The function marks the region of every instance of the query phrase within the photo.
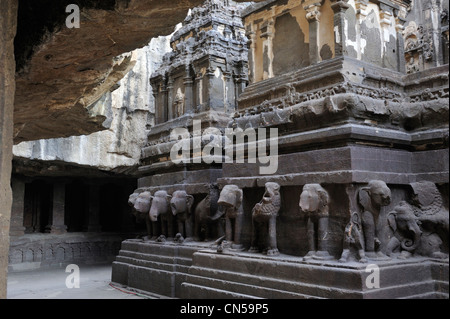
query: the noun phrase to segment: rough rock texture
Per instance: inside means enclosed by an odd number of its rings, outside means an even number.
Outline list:
[[[172,33],[175,25],[184,19],[189,9],[202,4],[203,0],[177,0],[171,1],[149,0],[110,0],[106,1],[92,0],[78,1],[81,14],[80,28],[67,29],[65,22],[70,13],[66,13],[66,6],[72,3],[72,0],[53,1],[45,0],[23,0],[19,9],[18,22],[18,35],[15,42],[15,52],[17,60],[17,84],[14,119],[14,134],[15,144],[22,141],[87,134],[104,129],[104,113],[90,109],[90,104],[101,96],[122,77],[126,74],[130,65],[127,60],[117,61],[117,56],[148,44],[151,38]]]
[[[13,153],[17,157],[35,160],[54,161],[60,161],[79,165],[95,167],[104,170],[119,170],[125,167],[133,167],[139,163],[141,148],[146,143],[146,125],[151,124],[154,111],[152,88],[148,80],[153,71],[159,66],[162,56],[170,50],[169,37],[162,37],[154,38],[145,48],[134,50],[130,62],[135,65],[130,72],[114,87],[114,91],[105,93],[93,107],[105,113],[109,129],[87,135],[53,139],[44,139],[36,141],[24,142],[14,146]]]
[[[14,132],[15,142],[48,138],[86,134],[104,129],[105,113],[93,110],[88,107],[99,98],[127,73],[130,67],[130,58],[116,58],[121,54],[146,45],[152,37],[172,33],[175,25],[184,19],[189,8],[201,4],[202,0],[155,1],[109,1],[100,5],[97,1],[88,1],[85,7],[81,6],[81,28],[68,29],[65,25],[65,20],[68,15],[65,11],[66,0],[51,7],[46,6],[50,13],[45,13],[49,23],[43,25],[36,22],[37,18],[28,21],[28,15],[39,16],[38,7],[42,6],[41,1],[24,2],[19,14],[19,36],[35,23],[37,28],[41,27],[48,30],[52,27],[54,32],[43,31],[37,43],[22,43],[30,40],[25,36],[18,37],[16,44],[16,55],[19,61],[16,79],[17,84],[14,119],[15,128]],[[29,36],[39,37],[38,32],[32,32]],[[21,48],[29,53],[17,52]]]
[[[7,274],[9,242],[9,228],[12,200],[10,181],[12,157],[12,141],[14,93],[15,86],[14,79],[14,66],[13,41],[16,30],[16,24],[17,0],[0,0],[0,101],[0,298],[6,298]]]

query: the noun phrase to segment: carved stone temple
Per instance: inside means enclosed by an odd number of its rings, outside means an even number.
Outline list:
[[[171,195],[183,190],[183,203],[189,205],[192,227],[201,222],[199,211],[206,209],[214,238],[187,235],[184,226],[173,221],[172,239],[161,231],[142,239],[125,241],[113,266],[113,282],[172,297],[193,298],[311,298],[448,298],[448,4],[437,1],[375,1],[361,0],[283,1],[266,1],[246,7],[241,12],[242,26],[237,11],[217,10],[223,2],[209,1],[199,9],[195,9],[171,39],[172,52],[165,56],[163,66],[150,78],[155,94],[156,124],[149,130],[147,146],[143,148],[138,187],[131,199],[144,190],[154,194],[151,210],[159,204],[158,192],[164,190],[169,213]],[[223,150],[221,160],[199,161],[204,146],[215,138]],[[366,284],[368,263],[377,265],[381,274],[379,288],[373,289]],[[253,151],[263,146],[265,161],[252,160]],[[231,147],[220,144],[222,136],[236,142]],[[248,139],[239,145],[237,132],[244,132]],[[175,128],[186,128],[176,136],[168,136]],[[240,158],[239,148],[245,143],[245,159]],[[203,132],[210,126],[218,129],[208,132],[206,141]],[[268,173],[260,168],[275,166],[275,171]],[[175,145],[178,158],[168,155]],[[202,127],[194,128],[195,119],[201,120]],[[182,152],[184,145],[190,150],[189,156]],[[225,134],[224,129],[233,130],[234,136]],[[195,151],[196,136],[200,153]],[[249,142],[256,137],[257,144]]]
[[[14,197],[11,229],[20,233],[13,242],[19,249],[25,240],[23,227],[45,227],[34,210],[46,210],[52,223],[47,231],[55,235],[66,230],[68,212],[63,203],[76,202],[76,195],[85,201],[83,220],[74,224],[80,228],[91,227],[91,235],[106,237],[97,227],[106,209],[117,214],[116,226],[122,231],[111,239],[104,239],[94,247],[114,249],[111,283],[154,295],[177,298],[320,298],[341,299],[449,298],[449,76],[449,3],[442,0],[268,0],[245,4],[227,0],[208,0],[193,8],[167,40],[168,46],[142,87],[151,86],[151,107],[121,113],[123,118],[143,117],[139,125],[130,125],[140,137],[136,165],[97,175],[88,182],[75,181],[66,172],[52,176],[52,166],[46,164],[46,184],[40,180],[36,169],[30,178],[28,165],[44,165],[24,155],[15,159]],[[26,195],[33,210],[20,201]],[[36,199],[42,192],[48,197],[44,202]],[[90,170],[82,170],[83,176],[90,177]],[[102,193],[96,202],[88,199]],[[22,261],[27,252],[20,251]]]

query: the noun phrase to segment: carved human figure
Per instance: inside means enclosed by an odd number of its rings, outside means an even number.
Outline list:
[[[388,259],[381,250],[381,243],[378,237],[380,232],[378,224],[381,208],[390,204],[391,196],[391,191],[384,181],[378,180],[373,180],[368,183],[368,186],[360,189],[359,194],[359,201],[363,208],[362,217],[362,224],[365,241],[365,250],[367,258],[378,259]]]
[[[152,199],[151,193],[148,191],[143,191],[145,192],[131,194],[128,201],[128,204],[133,207],[133,211],[137,219],[142,219],[145,221],[147,234],[143,239],[152,239],[156,238],[158,231],[158,226],[157,222],[152,222],[150,219],[149,213],[151,205]]]
[[[281,206],[280,185],[273,182],[267,182],[265,185],[265,192],[261,201],[255,205],[252,211],[252,243],[249,252],[259,252],[261,247],[264,253],[268,255],[278,255],[279,253],[277,246],[276,229],[276,220]]]
[[[191,211],[194,201],[194,197],[188,194],[183,190],[178,190],[172,193],[172,197],[170,201],[170,205],[172,213],[176,220],[178,227],[178,231],[182,237],[183,236],[186,241],[192,240],[193,236],[193,221]],[[180,236],[177,237],[180,238]]]
[[[354,257],[359,259],[359,262],[364,263],[368,262],[365,256],[364,245],[364,239],[362,231],[361,221],[358,213],[354,212],[351,216],[349,223],[345,227],[343,243],[343,251],[339,260],[339,262],[347,262],[350,258]]]
[[[219,205],[217,214],[211,219],[216,220],[221,216],[225,215],[225,239],[231,246],[231,248],[238,249],[242,249],[241,238],[242,224],[243,210],[242,206],[243,192],[238,186],[234,185],[225,185],[222,190],[219,197],[218,204]]]
[[[161,228],[162,235],[173,238],[174,234],[173,225],[173,215],[171,211],[170,204],[171,197],[165,190],[161,190],[156,192],[152,198],[152,201],[149,214],[150,220],[154,222],[158,221],[158,216],[161,221]]]
[[[442,252],[442,245],[445,240],[448,246],[449,230],[449,212],[443,205],[443,199],[438,189],[435,184],[431,182],[424,181],[420,182],[412,183],[411,186],[413,190],[413,196],[412,200],[414,213],[417,217],[421,224],[422,233],[421,240],[421,244],[417,251],[418,254],[435,258],[448,258],[448,254]]]
[[[304,258],[307,259],[311,258],[318,259],[332,259],[333,257],[328,254],[325,240],[327,236],[328,227],[329,211],[328,204],[329,196],[326,190],[319,184],[306,184],[303,188],[300,198],[299,206],[301,211],[304,213],[307,218],[307,230],[308,252]]]
[[[406,202],[402,200],[387,216],[388,225],[391,230],[390,238],[386,250],[386,254],[391,257],[393,253],[400,252],[400,254],[398,258],[403,259],[410,257],[421,243],[421,236],[422,232],[419,226],[420,223],[415,215],[412,207]]]

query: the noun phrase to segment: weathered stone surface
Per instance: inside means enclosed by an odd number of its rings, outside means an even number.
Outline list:
[[[10,221],[12,201],[12,196],[10,182],[12,159],[13,113],[15,84],[14,79],[14,51],[13,42],[16,31],[16,17],[18,5],[18,1],[14,0],[1,0],[0,3],[0,100],[0,299],[6,298],[7,275],[8,259]]]
[[[152,37],[172,33],[175,25],[184,19],[189,8],[201,4],[202,0],[164,2],[158,1],[109,1],[107,5],[96,1],[91,1],[85,7],[81,6],[81,25],[79,29],[68,29],[65,25],[65,0],[54,7],[38,10],[42,3],[36,1],[25,4],[19,15],[19,25],[26,30],[19,29],[20,37],[16,42],[16,48],[32,47],[31,52],[21,59],[16,79],[17,84],[14,119],[15,127],[15,142],[38,139],[86,134],[104,129],[103,123],[105,118],[100,110],[91,110],[90,106],[124,76],[131,67],[129,58],[116,58],[121,54],[146,45]],[[27,40],[20,32],[28,32],[27,28],[32,25],[29,18],[40,26],[39,13],[43,10],[50,10],[44,17],[51,20],[47,23],[53,27],[53,32],[46,33],[41,30],[31,33],[37,37],[37,41],[32,43],[19,43]],[[15,54],[22,56],[23,51]]]
[[[102,263],[112,261],[119,251],[121,243],[124,238],[121,234],[113,233],[67,233],[63,235],[37,234],[27,234],[19,238],[15,238],[11,243],[9,258],[9,271],[22,271],[55,266],[72,264],[73,263]]]
[[[109,129],[87,135],[67,137],[67,138],[49,139],[19,143],[13,147],[14,157],[32,160],[49,161],[93,167],[103,170],[122,171],[126,169],[130,169],[139,163],[141,155],[141,149],[146,141],[146,132],[145,127],[153,122],[154,107],[152,89],[148,80],[153,71],[159,66],[163,55],[170,50],[168,37],[153,38],[148,45],[143,48],[133,51],[131,55],[133,67],[118,83],[114,91],[105,93],[95,105],[97,109],[104,110]]]
[[[205,250],[194,253],[192,257],[192,265],[179,290],[182,298],[200,299],[231,298],[308,299],[322,298],[335,299],[383,299],[406,298],[448,298],[448,263],[416,257],[415,262],[395,260],[377,263],[380,273],[380,287],[375,289],[366,283],[371,280],[372,271],[367,271],[366,265],[355,263],[342,264],[335,261],[311,260],[305,261],[292,256],[282,255],[275,257],[261,255],[257,257],[247,252],[229,252],[219,253]]]

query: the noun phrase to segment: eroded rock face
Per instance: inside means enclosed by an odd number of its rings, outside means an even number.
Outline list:
[[[69,14],[64,11],[68,1],[62,1],[51,7],[40,1],[23,1],[19,10],[19,24],[27,27],[20,27],[16,41],[16,51],[17,67],[14,124],[14,143],[29,140],[87,134],[109,127],[101,110],[90,109],[91,104],[103,95],[133,67],[130,55],[120,56],[122,54],[147,45],[151,38],[172,33],[176,24],[183,20],[189,9],[203,2],[199,0],[157,1],[118,0],[104,2],[96,1],[86,1],[80,5],[81,17],[80,28],[68,29],[65,24],[65,19]],[[30,25],[47,31],[31,32],[29,38],[20,32],[30,32]],[[43,17],[39,18],[43,5],[49,12]]]
[[[122,54],[147,45],[152,37],[169,35],[174,31],[174,27],[185,18],[189,9],[202,4],[204,0],[177,0],[171,1],[149,0],[83,0],[77,1],[81,14],[80,28],[67,29],[65,22],[70,13],[66,13],[66,8],[73,0],[50,1],[46,0],[20,0],[18,19],[18,34],[15,41],[15,52],[17,64],[14,124],[14,142],[87,134],[108,128],[105,115],[97,110],[91,110],[89,105],[106,92],[131,69],[130,60],[126,57],[116,58]]]
[[[154,111],[152,89],[148,80],[153,71],[159,66],[163,55],[170,50],[169,37],[162,36],[154,39],[148,45],[129,54],[130,58],[130,64],[134,67],[112,88],[112,92],[108,91],[96,102],[89,109],[105,116],[104,122],[109,128],[89,135],[73,136],[65,138],[43,139],[35,141],[22,142],[14,146],[13,152],[16,157],[47,161],[60,161],[73,164],[94,167],[104,170],[121,170],[135,166],[139,163],[142,147],[145,143],[147,137],[145,128],[147,124],[152,124]]]

